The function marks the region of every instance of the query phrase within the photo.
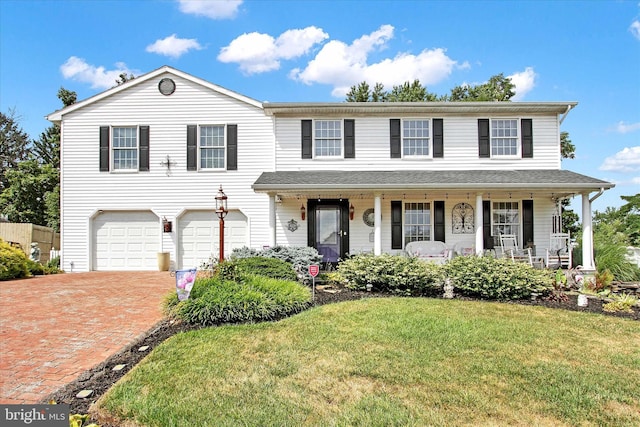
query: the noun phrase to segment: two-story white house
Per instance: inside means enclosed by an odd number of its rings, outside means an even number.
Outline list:
[[[614,184],[561,169],[560,125],[576,102],[356,103],[262,103],[166,66],[47,116],[61,126],[61,184],[62,268],[68,271],[157,269],[156,253],[168,251],[177,268],[196,267],[218,251],[218,225],[214,198],[221,185],[228,197],[229,213],[225,219],[225,253],[242,246],[306,245],[317,248],[327,261],[336,261],[350,252],[401,253],[407,243],[414,240],[440,240],[450,247],[468,247],[479,253],[492,248],[499,233],[517,234],[520,244],[546,248],[559,214],[558,201],[578,194],[582,199],[584,267],[593,269],[591,201]]]

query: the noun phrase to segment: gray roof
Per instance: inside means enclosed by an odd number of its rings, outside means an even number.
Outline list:
[[[254,190],[261,192],[294,190],[395,190],[420,189],[518,189],[522,190],[533,189],[555,189],[561,191],[577,192],[588,190],[594,191],[602,188],[607,189],[614,187],[614,184],[567,170],[475,170],[453,171],[413,170],[409,171],[291,171],[263,172],[253,185]]]

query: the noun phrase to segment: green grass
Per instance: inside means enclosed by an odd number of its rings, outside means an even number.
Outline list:
[[[301,426],[548,425],[640,425],[640,333],[639,322],[591,314],[499,303],[401,298],[371,299],[318,307],[279,322],[211,328],[179,334],[164,342],[98,401],[98,411],[142,426]]]

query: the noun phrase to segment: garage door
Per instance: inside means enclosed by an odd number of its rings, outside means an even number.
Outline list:
[[[217,259],[219,252],[219,223],[214,211],[188,211],[178,219],[179,227],[179,240],[178,244],[180,268],[189,268],[200,267],[202,263],[207,261],[212,255]],[[248,245],[248,225],[246,216],[238,211],[230,211],[225,218],[225,258],[229,255],[234,248],[240,248]]]
[[[147,211],[128,211],[126,212],[104,212],[98,215],[93,221],[93,269],[105,271],[136,270],[157,270],[157,254],[159,250],[160,234],[160,226],[158,218],[155,214]]]

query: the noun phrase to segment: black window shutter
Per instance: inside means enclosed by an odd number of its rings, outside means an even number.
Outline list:
[[[187,170],[192,171],[197,170],[197,125],[187,125]]]
[[[491,202],[486,200],[483,203],[483,215],[482,219],[483,225],[483,233],[484,249],[494,249],[494,241],[492,236],[491,223]]]
[[[532,123],[532,119],[521,119],[521,129],[522,137],[521,135],[522,154],[522,158],[533,158],[533,146]]]
[[[312,152],[313,140],[312,135],[313,131],[312,120],[302,120],[301,123],[302,132],[301,133],[301,149],[302,159],[312,159]]]
[[[478,119],[478,132],[479,154],[479,158],[490,158],[490,138],[489,119]]]
[[[139,171],[149,171],[149,126],[139,126]]]
[[[443,144],[444,146],[443,137],[443,119],[433,119],[433,158],[442,158],[444,153],[443,152]]]
[[[307,205],[307,229],[308,241],[307,246],[316,248],[315,232],[316,221],[316,213],[317,199],[309,199]]]
[[[391,201],[391,229],[392,233],[391,240],[392,249],[402,249],[403,247],[402,217],[402,201]]]
[[[522,200],[523,212],[523,247],[527,245],[530,242],[534,242],[534,231],[533,208],[533,200]]]
[[[445,201],[434,201],[434,240],[438,241],[445,242]]]
[[[109,126],[101,126],[99,132],[99,168],[101,172],[109,172],[109,137],[110,130]]]
[[[400,119],[390,119],[390,158],[401,158],[401,123]]]
[[[227,127],[227,170],[237,170],[237,124],[228,124]]]
[[[355,120],[351,119],[345,119],[344,122],[344,158],[355,158]]]

